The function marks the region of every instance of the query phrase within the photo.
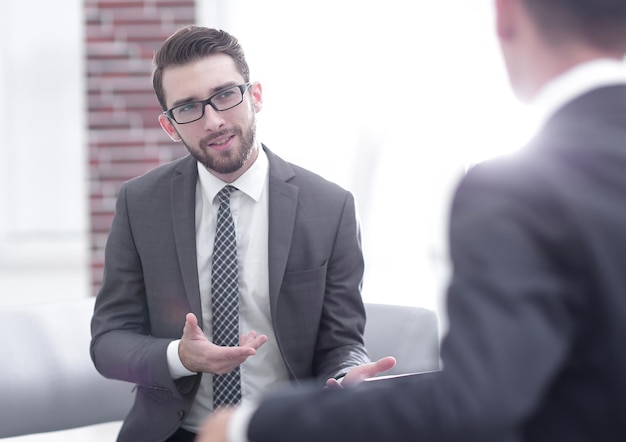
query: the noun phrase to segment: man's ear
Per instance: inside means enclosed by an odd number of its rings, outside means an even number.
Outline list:
[[[517,0],[494,0],[495,10],[495,15],[496,31],[497,35],[500,40],[509,40],[514,33],[515,13],[516,8],[514,4]]]
[[[177,142],[182,141],[176,129],[173,125],[169,118],[166,115],[162,114],[159,117],[159,123],[162,128],[173,141]]]
[[[251,97],[254,110],[258,113],[262,108],[263,104],[262,85],[258,82],[253,82],[249,89],[249,92]]]

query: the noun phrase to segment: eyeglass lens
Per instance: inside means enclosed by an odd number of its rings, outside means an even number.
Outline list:
[[[176,107],[171,110],[172,115],[177,122],[182,124],[194,121],[202,118],[206,104],[211,104],[216,110],[220,111],[227,110],[240,104],[243,100],[242,86],[235,86],[219,92],[211,97],[207,100],[187,103]]]

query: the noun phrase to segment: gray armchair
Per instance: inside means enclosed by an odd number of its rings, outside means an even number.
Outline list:
[[[434,371],[439,370],[440,366],[439,357],[439,340],[437,315],[434,311],[419,307],[366,303],[366,310],[367,320],[364,337],[365,345],[373,361],[385,356],[394,356],[397,361],[396,366],[391,370],[380,375],[394,375],[408,373]]]
[[[133,400],[133,384],[104,378],[96,371],[89,356],[90,326],[94,298],[13,307],[0,307],[0,354],[2,358],[0,377],[0,438],[30,434],[26,438],[18,437],[15,441],[42,442],[77,440],[94,442],[113,439],[111,432],[116,433]],[[422,308],[376,304],[365,304],[368,320],[365,333],[365,342],[372,359],[389,355],[396,356],[398,364],[389,374],[435,370],[439,368],[437,321],[435,313]],[[107,432],[102,432],[102,425],[106,425]]]
[[[102,377],[95,369],[89,355],[90,323],[94,302],[93,298],[10,307],[4,306],[0,308],[0,354],[2,358],[0,382],[0,438],[25,434],[48,432],[119,420],[124,417],[132,402],[134,385]]]

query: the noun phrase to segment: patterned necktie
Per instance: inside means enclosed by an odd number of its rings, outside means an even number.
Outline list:
[[[236,237],[234,225],[230,210],[230,193],[237,188],[227,185],[217,194],[220,204],[217,217],[217,224],[212,263],[211,289],[212,295],[213,343],[219,346],[239,346],[239,306]],[[240,369],[238,367],[229,373],[222,375],[213,375],[213,404],[215,409],[221,406],[238,404],[241,400]]]

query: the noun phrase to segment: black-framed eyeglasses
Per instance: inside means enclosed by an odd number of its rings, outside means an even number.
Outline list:
[[[245,83],[221,90],[205,100],[189,102],[174,107],[165,111],[163,114],[172,119],[179,124],[184,124],[191,123],[200,119],[204,116],[206,106],[209,105],[217,111],[225,111],[233,108],[242,103],[245,92],[249,88],[251,83]]]

